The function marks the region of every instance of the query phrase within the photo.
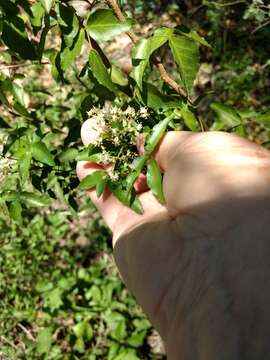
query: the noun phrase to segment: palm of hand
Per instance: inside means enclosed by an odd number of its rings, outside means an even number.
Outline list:
[[[222,133],[191,134],[174,132],[166,135],[157,152],[156,157],[161,168],[165,171],[164,180],[164,191],[167,202],[166,207],[161,206],[147,190],[140,195],[146,215],[140,216],[123,206],[110,193],[99,201],[91,191],[91,197],[114,232],[115,254],[116,262],[126,284],[135,295],[153,323],[166,341],[169,358],[179,359],[180,351],[183,358],[193,359],[191,353],[194,348],[194,338],[196,336],[202,359],[225,359],[229,356],[231,360],[239,358],[238,332],[234,317],[226,313],[229,303],[234,302],[234,311],[240,318],[244,310],[238,305],[239,297],[246,296],[248,302],[254,302],[253,295],[262,284],[265,272],[261,264],[267,245],[263,242],[255,260],[251,256],[254,250],[248,226],[243,226],[243,213],[251,219],[253,228],[261,228],[269,212],[262,199],[270,194],[269,178],[270,160],[269,153],[258,146],[238,137]],[[86,176],[96,165],[81,164],[78,171],[80,177]],[[256,274],[251,278],[248,272],[243,275],[243,268],[251,266],[256,270]],[[263,298],[257,297],[258,304],[270,300],[270,294],[265,292]],[[242,325],[241,332],[253,319],[246,319]],[[229,339],[225,340],[227,333],[236,333]],[[244,286],[247,281],[252,281],[253,290],[250,286]],[[256,216],[258,210],[262,215],[257,223]],[[226,350],[221,353],[221,342]]]

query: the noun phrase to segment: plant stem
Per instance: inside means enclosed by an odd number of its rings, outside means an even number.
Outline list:
[[[173,80],[168,74],[164,66],[160,61],[160,60],[154,57],[153,58],[153,63],[157,68],[159,71],[161,79],[168,85],[173,89],[180,95],[184,97],[188,97],[186,91]],[[122,12],[118,4],[117,0],[106,0],[106,1],[108,5],[114,12],[119,21],[123,22],[125,21],[125,17]],[[130,38],[135,45],[138,40],[139,40],[137,36],[132,32],[131,31],[127,33]]]

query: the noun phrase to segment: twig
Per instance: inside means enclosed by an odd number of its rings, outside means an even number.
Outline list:
[[[15,344],[14,344],[8,339],[2,335],[0,336],[0,340],[6,343],[11,346],[11,347],[17,351],[18,351],[18,349]]]
[[[16,64],[8,65],[0,67],[0,71],[3,70],[15,68],[26,67],[36,65],[46,65],[51,63],[48,62],[43,62],[39,63],[35,63],[21,64]]]
[[[233,6],[241,3],[245,3],[247,1],[245,0],[238,0],[231,2],[222,4],[218,4],[218,6],[223,7],[229,6]]]
[[[269,24],[270,24],[270,20],[268,20],[262,24],[252,31],[251,34],[253,34]]]
[[[120,22],[124,22],[125,21],[125,17],[122,12],[119,6],[118,5],[117,0],[106,0],[107,3],[110,8],[111,6],[111,8]],[[129,36],[133,43],[135,43],[139,40],[137,36],[132,32],[127,32],[128,36]]]
[[[153,58],[153,63],[157,68],[159,71],[161,79],[172,88],[180,95],[184,97],[188,97],[186,91],[173,80],[168,74],[164,66],[160,61],[160,60],[154,57]],[[106,0],[106,1],[108,5],[114,12],[116,16],[120,22],[124,22],[125,21],[125,17],[122,12],[117,2],[117,0]],[[127,33],[130,38],[135,45],[138,40],[139,40],[137,36],[132,32],[131,31]]]
[[[33,340],[31,341],[35,341],[35,339],[29,330],[25,328],[22,324],[18,323],[17,326],[27,335],[28,339]]]

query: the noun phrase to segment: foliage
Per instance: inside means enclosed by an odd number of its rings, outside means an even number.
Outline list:
[[[66,210],[54,209],[53,212],[24,217],[24,227],[20,229],[13,223],[7,233],[2,232],[0,237],[1,245],[1,285],[0,289],[1,301],[0,329],[1,357],[11,359],[38,359],[42,358],[59,359],[140,359],[151,351],[146,343],[146,336],[151,331],[150,325],[136,304],[134,299],[130,297],[120,280],[112,261],[111,251],[107,243],[109,235],[101,220],[89,209],[80,220],[81,225],[83,220],[84,228],[79,228],[79,221],[68,217]],[[8,227],[3,220],[0,227],[5,231]],[[80,238],[80,242],[75,243],[74,238]],[[81,209],[86,208],[86,202]]]
[[[126,15],[123,21],[102,1],[0,0],[0,142],[1,300],[0,358],[54,358],[111,359],[154,358],[146,342],[151,329],[133,300],[126,292],[117,277],[108,244],[110,236],[88,201],[82,201],[81,189],[96,185],[99,197],[107,184],[120,200],[138,211],[142,211],[132,188],[137,177],[141,171],[145,172],[148,185],[163,203],[162,176],[153,160],[148,160],[157,143],[167,129],[198,131],[207,129],[234,132],[266,146],[270,143],[269,84],[269,5],[263,0],[243,1],[204,0],[180,1],[118,1]],[[83,148],[80,138],[80,128],[83,121],[103,112],[107,114],[104,119],[111,132],[116,129],[120,137],[121,146],[106,142],[103,149],[95,147]],[[113,171],[87,178],[80,186],[75,172],[76,160],[81,159],[98,160],[99,154],[103,163],[120,150],[125,154],[118,163],[121,181],[109,182],[107,177],[120,176]],[[132,63],[132,69],[123,68],[109,48],[128,32],[139,34],[126,61]],[[145,134],[147,157],[138,154],[134,140],[137,132]],[[124,134],[130,139],[124,144],[121,126],[127,118],[132,129]],[[91,243],[82,248],[73,240],[91,237]],[[113,127],[111,121],[114,110],[121,120]],[[124,114],[131,110],[136,115],[131,119]],[[119,44],[116,52],[124,54]],[[202,63],[199,67],[199,47]]]
[[[127,77],[119,70],[112,75],[112,66],[97,41],[107,41],[124,32],[130,31],[135,22],[133,19],[119,19],[111,9],[92,6],[88,14],[80,16],[69,3],[62,2],[43,1],[32,4],[25,2],[23,10],[17,1],[8,0],[2,7],[2,43],[7,46],[10,59],[15,58],[42,62],[48,59],[54,78],[66,84],[76,79],[78,85],[83,83],[85,88],[83,92],[70,94],[71,101],[78,101],[75,106],[65,108],[70,118],[69,129],[78,128],[88,109],[94,106],[115,106],[121,109],[129,109],[147,106],[151,112],[151,121],[139,123],[143,133],[150,133],[152,127],[164,116],[170,118],[171,127],[176,128],[179,121],[173,108],[180,109],[191,100],[193,83],[199,67],[198,49],[199,43],[208,44],[195,32],[180,28],[159,28],[150,38],[139,40],[133,52],[133,63],[134,73]],[[1,190],[2,208],[9,209],[10,216],[17,222],[21,222],[21,213],[26,206],[45,206],[53,198],[60,198],[74,213],[77,207],[73,194],[78,184],[73,173],[77,152],[77,139],[65,135],[61,136],[61,129],[53,121],[57,119],[49,119],[47,110],[40,112],[40,101],[34,105],[26,103],[27,91],[11,76],[2,76],[1,91],[3,103],[14,116],[14,126],[7,119],[3,119],[7,127],[8,138],[3,149],[3,155],[17,161],[12,168],[8,179]],[[168,42],[180,72],[183,85],[187,94],[187,99],[183,99],[176,93],[171,95],[171,106],[165,99],[167,95],[166,91],[161,92],[152,84],[147,82],[147,78],[144,74],[153,53]],[[139,212],[143,212],[133,186],[136,179],[134,175],[139,173],[135,166],[132,176],[132,181],[124,179],[125,170],[128,165],[126,160],[122,167],[119,162],[114,163],[117,180],[107,179],[108,185],[122,202]],[[85,53],[87,58],[79,72],[76,68],[69,80],[69,68],[80,54],[85,41],[88,41],[88,49]],[[111,150],[113,142],[106,137],[108,153],[134,151],[134,138],[126,149],[119,147]],[[47,39],[54,30],[61,41],[60,49],[49,45]],[[104,187],[105,177],[94,177],[103,183],[98,188]],[[50,114],[55,118],[60,109],[58,108]],[[163,132],[167,129],[161,126]],[[139,169],[143,170],[144,164]],[[148,157],[152,154],[148,151]]]

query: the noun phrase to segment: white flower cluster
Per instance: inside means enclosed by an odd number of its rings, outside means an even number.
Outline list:
[[[88,113],[88,117],[90,122],[91,134],[91,144],[97,146],[101,149],[102,154],[101,156],[103,164],[110,164],[128,166],[128,163],[133,160],[134,157],[138,155],[136,152],[136,140],[138,136],[143,129],[143,122],[149,115],[147,108],[143,107],[136,111],[133,107],[129,106],[124,110],[116,106],[105,106],[102,108],[93,107]],[[107,172],[112,180],[118,180],[118,175],[113,168]]]

